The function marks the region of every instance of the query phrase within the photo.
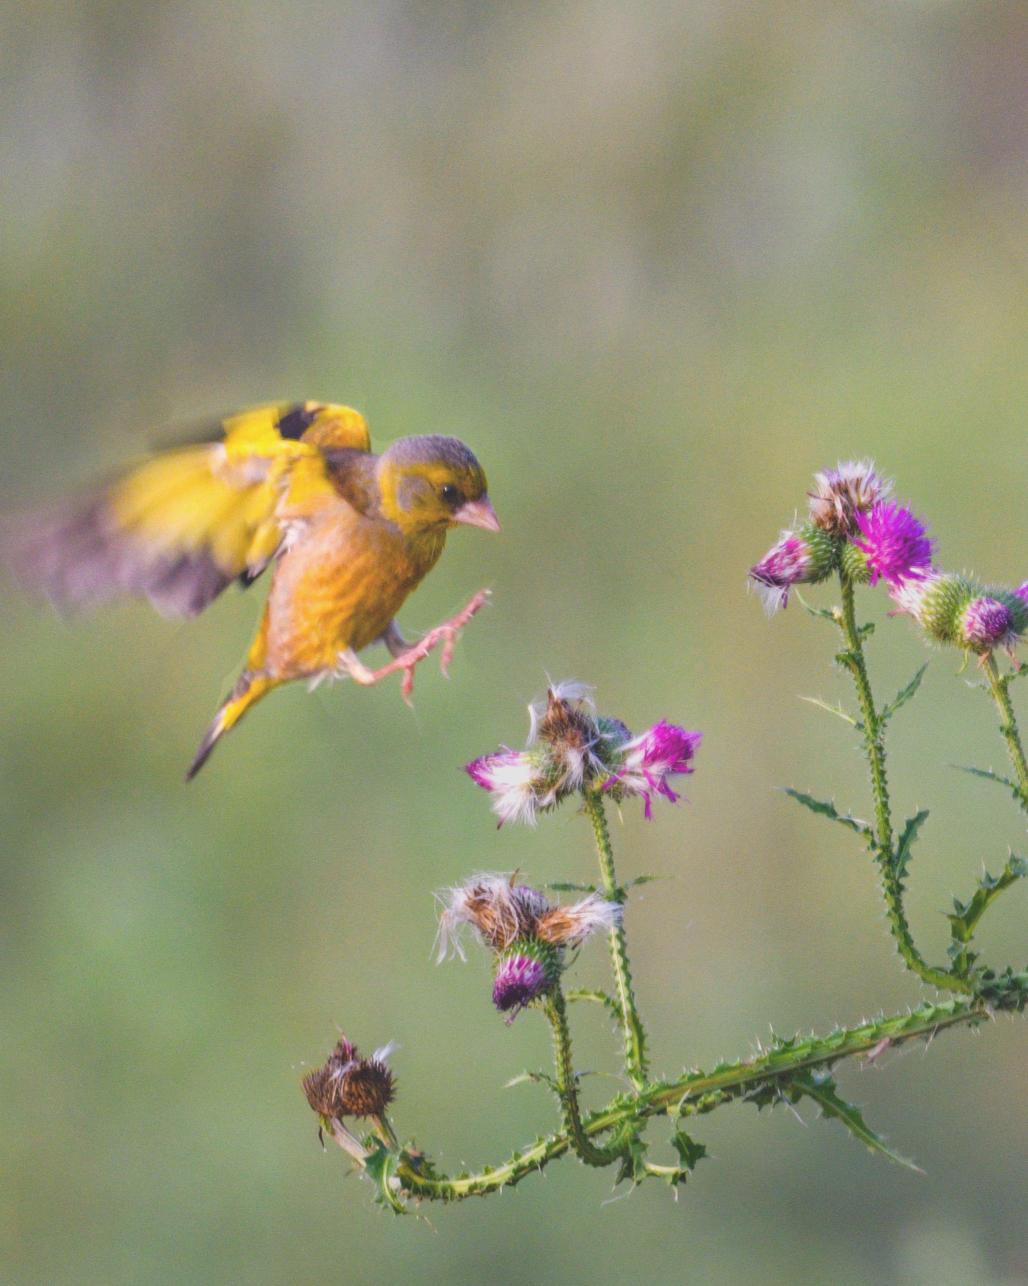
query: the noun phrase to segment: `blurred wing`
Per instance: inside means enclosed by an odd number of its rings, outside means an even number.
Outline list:
[[[144,595],[165,614],[192,616],[200,612],[235,578],[248,584],[260,574],[288,537],[292,538],[325,502],[339,499],[323,451],[370,450],[367,427],[357,411],[341,406],[310,402],[259,407],[224,420],[224,439],[161,453],[80,502],[21,523],[15,534],[12,560],[21,579],[62,606],[88,605],[122,593]]]

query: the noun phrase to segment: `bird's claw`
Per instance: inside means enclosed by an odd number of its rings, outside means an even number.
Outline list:
[[[364,685],[376,684],[393,673],[402,672],[401,697],[410,706],[417,664],[426,659],[441,643],[440,670],[447,677],[457,641],[463,628],[481,609],[490,598],[490,590],[481,590],[473,596],[461,611],[447,621],[427,632],[418,642],[377,670],[370,670],[354,657],[341,657],[341,665],[354,680]]]

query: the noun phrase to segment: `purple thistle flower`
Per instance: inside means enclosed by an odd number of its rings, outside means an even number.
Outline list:
[[[644,799],[644,815],[651,819],[653,794],[661,795],[674,804],[680,796],[670,785],[669,778],[674,775],[689,774],[694,771],[692,760],[702,738],[702,732],[689,731],[663,720],[620,747],[620,762],[602,788],[611,791],[616,798],[639,796]]]
[[[998,645],[1010,646],[1016,639],[1010,609],[1003,603],[987,595],[973,598],[963,612],[960,630],[962,641],[966,646],[983,651],[990,651]]]
[[[550,987],[551,981],[543,964],[532,956],[518,953],[504,959],[497,970],[494,982],[492,996],[494,1005],[502,1012],[509,1012],[508,1024],[514,1020],[518,1012],[540,996]]]
[[[926,534],[924,526],[909,509],[886,502],[879,502],[868,513],[856,512],[855,519],[864,540],[855,539],[852,543],[866,555],[872,586],[882,577],[893,587],[897,587],[909,580],[921,580],[931,571],[932,541]]]
[[[1028,604],[1028,581],[1025,581],[1022,585],[1015,590],[1014,594]]]

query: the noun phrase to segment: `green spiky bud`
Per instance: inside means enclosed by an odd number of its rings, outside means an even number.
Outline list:
[[[839,559],[840,568],[850,581],[857,584],[868,584],[871,577],[871,572],[866,554],[854,544],[848,542],[842,548]]]
[[[893,592],[893,597],[901,609],[913,616],[929,638],[938,642],[963,645],[961,620],[966,607],[982,592],[980,585],[966,577],[952,574],[934,573],[921,579],[907,581]]]

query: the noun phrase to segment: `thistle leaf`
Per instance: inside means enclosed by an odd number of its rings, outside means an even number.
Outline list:
[[[616,1018],[621,1019],[621,1010],[616,1000],[610,995],[602,990],[586,989],[574,989],[567,992],[565,998],[568,1002],[575,1001],[588,1001],[600,1004],[609,1009]]]
[[[364,1163],[365,1170],[378,1189],[376,1200],[397,1214],[404,1214],[408,1211],[399,1194],[399,1190],[391,1182],[394,1176],[400,1160],[399,1155],[380,1144],[376,1150],[369,1155]]]
[[[1009,790],[1018,803],[1022,802],[1021,792],[1018,786],[1008,778],[991,770],[981,769],[973,766],[953,765],[960,770],[981,778],[993,781]]]
[[[647,1174],[645,1156],[648,1146],[640,1136],[634,1135],[627,1144],[625,1153],[621,1156],[620,1164],[615,1181],[615,1186],[628,1179],[635,1186],[642,1182]]]
[[[879,717],[884,724],[903,706],[912,699],[917,692],[930,662],[926,662],[919,669],[910,681],[897,695],[893,700],[884,706]]]
[[[893,862],[893,866],[896,877],[901,881],[905,879],[913,845],[921,827],[929,815],[928,810],[922,810],[907,820],[898,841]]]
[[[854,1136],[871,1150],[879,1153],[894,1162],[920,1173],[925,1173],[915,1163],[894,1151],[865,1122],[859,1108],[840,1097],[834,1077],[824,1071],[806,1071],[790,1078],[789,1085],[798,1094],[809,1098],[818,1104],[824,1116],[839,1120]]]
[[[682,1130],[677,1130],[672,1136],[670,1142],[677,1152],[681,1162],[683,1171],[692,1171],[700,1159],[707,1155],[707,1149],[705,1145],[694,1140]]]
[[[972,897],[965,903],[954,900],[955,911],[948,914],[953,942],[957,950],[951,952],[958,966],[968,967],[971,961],[963,959],[969,954],[964,949],[971,941],[978,923],[990,905],[1004,890],[1023,878],[1028,877],[1028,860],[1011,853],[1006,864],[1000,874],[994,878],[987,872],[982,876]]]
[[[847,712],[839,705],[833,705],[818,697],[801,696],[800,699],[838,717],[859,731],[863,731],[863,724]]]
[[[817,608],[807,602],[797,588],[793,587],[792,591],[796,599],[810,616],[817,618],[826,619],[834,623],[838,623],[842,617],[838,608],[831,609]]]
[[[545,1073],[540,1071],[525,1070],[504,1083],[503,1088],[513,1088],[526,1083],[537,1083],[544,1084],[552,1090],[559,1097],[561,1093],[560,1088],[552,1077]]]
[[[819,800],[807,794],[791,788],[783,788],[785,793],[809,810],[839,823],[869,839],[873,838],[873,834],[870,824],[846,814],[840,813],[832,802]]]
[[[554,891],[565,892],[578,892],[587,894],[597,892],[597,886],[593,884],[588,884],[566,881],[551,881],[546,884],[547,888]]]

